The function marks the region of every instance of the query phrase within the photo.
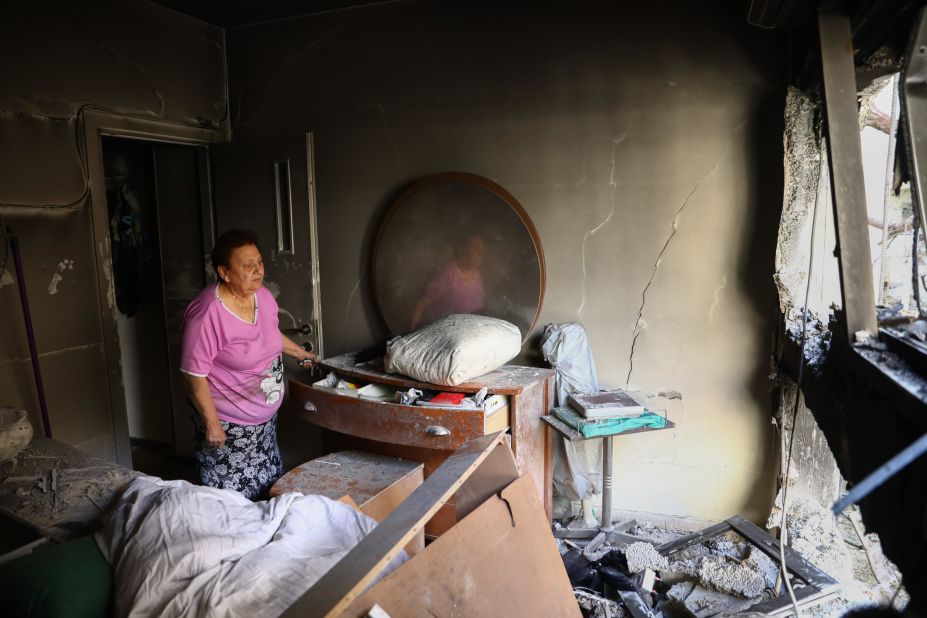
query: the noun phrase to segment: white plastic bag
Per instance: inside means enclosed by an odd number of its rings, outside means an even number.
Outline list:
[[[501,319],[469,314],[452,314],[409,334],[395,338],[388,342],[384,363],[385,370],[389,373],[399,373],[422,381],[441,385],[454,386],[497,369],[516,356],[521,350],[521,333],[515,325]]]
[[[594,393],[599,390],[594,361],[584,327],[580,323],[571,322],[559,325],[548,324],[545,328],[541,343],[541,350],[545,359],[555,370],[556,405],[561,406],[567,405],[567,395],[571,393]],[[588,501],[594,495],[602,492],[602,440],[571,442],[564,439],[554,440],[553,485],[558,492],[572,500]]]

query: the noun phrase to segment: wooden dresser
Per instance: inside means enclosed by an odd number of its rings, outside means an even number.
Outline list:
[[[551,459],[550,442],[541,419],[553,406],[553,370],[510,365],[453,388],[420,382],[404,376],[385,373],[373,363],[356,363],[356,353],[329,358],[319,364],[324,373],[334,372],[338,376],[361,386],[371,383],[385,385],[400,390],[416,389],[473,394],[485,387],[490,393],[504,396],[507,404],[487,414],[484,410],[418,406],[368,400],[336,393],[299,379],[291,379],[289,404],[292,413],[323,429],[323,447],[329,452],[348,449],[354,449],[422,462],[426,479],[456,448],[472,438],[508,429],[512,447],[520,473],[530,472],[548,516],[551,512]],[[429,535],[439,535],[457,522],[454,501],[449,501],[425,528]]]

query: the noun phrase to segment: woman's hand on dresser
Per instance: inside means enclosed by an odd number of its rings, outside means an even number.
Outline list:
[[[306,367],[310,366],[317,361],[317,355],[304,349],[304,348],[287,337],[281,334],[283,346],[283,352],[298,361],[301,367]]]

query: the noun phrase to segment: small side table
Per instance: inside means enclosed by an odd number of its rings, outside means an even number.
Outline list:
[[[569,441],[574,442],[590,440],[604,439],[603,467],[602,474],[603,481],[602,494],[603,495],[599,529],[592,529],[571,531],[570,538],[589,538],[594,539],[591,544],[600,544],[608,534],[623,532],[627,525],[621,526],[617,531],[611,520],[612,502],[612,472],[614,449],[613,438],[638,433],[648,432],[674,428],[675,424],[667,418],[665,427],[659,428],[652,428],[648,427],[632,429],[614,435],[587,437],[577,430],[571,427],[553,415],[541,416],[541,421]]]

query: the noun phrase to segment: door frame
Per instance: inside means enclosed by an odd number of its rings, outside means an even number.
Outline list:
[[[122,466],[132,467],[132,459],[127,410],[121,364],[121,354],[116,323],[115,288],[113,278],[108,209],[106,198],[102,137],[107,136],[197,146],[230,141],[226,131],[193,127],[167,121],[122,116],[104,112],[87,110],[80,118],[82,129],[77,132],[82,137],[90,192],[92,238],[104,354],[107,373],[107,385],[112,423],[116,461]],[[204,242],[204,246],[211,247],[214,240],[214,223],[208,155],[204,147],[198,154]]]
[[[315,156],[315,139],[313,131],[307,131],[305,135],[306,139],[307,167],[307,179],[309,230],[309,251],[312,298],[312,315],[313,327],[316,333],[317,347],[314,351],[320,359],[324,357],[324,347],[322,321],[319,244],[318,237],[316,183]]]

